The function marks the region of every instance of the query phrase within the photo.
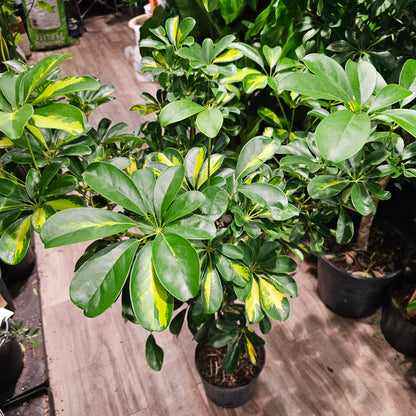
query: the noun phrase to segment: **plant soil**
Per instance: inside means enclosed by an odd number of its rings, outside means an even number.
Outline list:
[[[239,364],[235,372],[231,373],[227,373],[222,370],[222,361],[227,351],[227,347],[215,348],[207,344],[200,346],[196,359],[196,365],[202,377],[211,384],[223,387],[236,387],[248,384],[262,369],[264,361],[264,350],[256,347],[258,365],[256,366],[251,363],[246,352],[244,350],[240,356]]]
[[[400,242],[394,239],[381,229],[373,227],[370,236],[368,248],[365,252],[357,249],[354,243],[343,245],[337,244],[334,237],[327,240],[328,253],[324,256],[339,268],[351,274],[359,276],[373,278],[371,277],[381,278],[398,270],[403,266],[404,258],[404,253],[400,246]]]

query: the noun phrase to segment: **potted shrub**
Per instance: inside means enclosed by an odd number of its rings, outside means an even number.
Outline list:
[[[410,178],[414,176],[414,143],[413,138],[416,134],[415,110],[403,108],[414,99],[416,67],[414,59],[407,61],[402,68],[399,84],[387,84],[370,63],[348,61],[344,69],[332,59],[320,54],[311,54],[302,59],[306,70],[282,76],[279,85],[279,89],[292,91],[302,96],[316,99],[309,114],[317,117],[318,123],[309,143],[301,148],[297,142],[290,143],[283,149],[290,155],[308,159],[309,163],[299,160],[307,172],[307,194],[313,201],[310,205],[310,210],[329,209],[327,215],[320,216],[315,226],[317,232],[312,246],[315,255],[324,256],[324,237],[330,237],[330,232],[326,225],[331,223],[335,225],[335,239],[337,244],[348,244],[355,238],[354,245],[338,256],[342,257],[348,269],[362,253],[366,253],[378,201],[391,197],[385,189],[386,184],[403,175]],[[351,317],[359,317],[372,314],[383,301],[387,287],[392,282],[384,277],[384,272],[376,267],[373,260],[365,262],[351,273],[341,274],[336,282],[332,278],[341,272],[323,257],[319,261],[319,269],[325,270],[331,266],[332,270],[324,281],[318,272],[318,293],[326,305],[339,314]],[[388,257],[400,247],[401,237],[396,237]],[[348,212],[358,213],[359,230],[355,234],[354,219]],[[402,249],[400,254],[398,270],[402,269],[405,258]],[[392,278],[399,274],[393,268],[390,272]],[[400,134],[400,128],[406,133]],[[388,242],[390,236],[383,239]]]

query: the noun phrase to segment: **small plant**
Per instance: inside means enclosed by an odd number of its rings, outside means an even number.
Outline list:
[[[7,323],[3,322],[0,326],[0,342],[2,339],[6,343],[12,340],[16,340],[20,343],[23,350],[25,349],[23,344],[27,341],[30,341],[35,347],[39,346],[35,338],[39,336],[39,328],[34,329],[30,327],[25,327],[23,321],[16,323],[10,319]]]

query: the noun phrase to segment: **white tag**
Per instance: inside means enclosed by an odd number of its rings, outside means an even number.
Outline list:
[[[10,319],[13,315],[15,313],[5,308],[0,308],[0,323],[5,322],[3,321]]]

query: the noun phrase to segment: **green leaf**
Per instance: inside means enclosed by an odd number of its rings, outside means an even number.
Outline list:
[[[248,319],[250,323],[259,322],[263,319],[264,314],[261,307],[260,292],[259,285],[256,279],[252,279],[252,285],[251,290],[245,301],[245,306],[246,314]]]
[[[199,259],[197,253],[188,240],[178,235],[165,233],[167,234],[158,234],[153,243],[152,255],[154,267],[158,277],[164,287],[176,298],[182,301],[186,301],[191,298],[197,295],[199,288],[199,278],[200,274]]]
[[[145,215],[145,210],[146,210],[144,202],[132,179],[117,167],[111,164],[103,162],[97,162],[89,165],[83,175],[84,180],[92,189],[111,201],[123,207],[140,215]]]
[[[280,142],[266,137],[258,136],[260,137],[255,137],[245,144],[239,155],[235,172],[236,178],[244,177],[258,169],[261,166],[275,154],[280,145]]]
[[[312,53],[303,58],[303,62],[305,63],[309,70],[317,75],[326,79],[328,84],[335,89],[342,93],[344,102],[353,101],[351,87],[345,72],[338,62],[322,53]]]
[[[90,317],[95,317],[101,314],[111,306],[116,300],[120,294],[125,283],[135,254],[140,243],[137,240],[131,239],[115,243],[108,246],[98,252],[85,262],[77,271],[74,276],[70,286],[70,294],[72,302],[84,311],[85,316]]]
[[[166,225],[178,219],[186,216],[194,211],[198,208],[204,203],[205,199],[204,194],[200,192],[196,191],[189,191],[179,195],[174,201],[165,214],[164,221]]]
[[[382,88],[373,99],[370,106],[369,111],[374,112],[390,106],[395,103],[402,100],[411,95],[410,91],[398,85],[394,84],[389,84]]]
[[[34,123],[38,128],[57,129],[66,131],[72,135],[78,135],[84,132],[84,122],[83,113],[77,108],[69,104],[61,103],[54,103],[42,107],[36,108],[32,117]]]
[[[41,238],[46,248],[55,247],[93,240],[105,237],[125,231],[136,226],[135,222],[125,215],[115,212],[94,208],[72,208],[57,213],[47,220],[42,229]]]
[[[149,335],[146,342],[145,349],[146,361],[151,369],[156,371],[160,371],[162,367],[163,363],[164,355],[162,348],[159,347],[156,342],[153,335]]]
[[[390,110],[385,110],[377,114],[381,116],[382,120],[386,117],[396,123],[416,138],[416,111],[409,109],[392,109]]]
[[[200,105],[189,100],[182,99],[180,100],[171,102],[164,107],[161,111],[159,115],[159,120],[162,126],[166,127],[171,124],[181,121],[203,111],[204,107]]]
[[[49,185],[44,192],[44,196],[57,196],[66,194],[73,191],[77,188],[78,184],[77,180],[74,176],[70,175],[62,175],[53,180]]]
[[[210,109],[205,109],[200,112],[199,113],[196,120],[196,124],[198,128],[202,133],[208,137],[213,138],[217,136],[222,126],[223,122],[223,117],[221,111],[217,108]]]
[[[200,187],[208,181],[208,176],[212,177],[213,174],[220,168],[222,164],[224,159],[224,155],[218,154],[212,154],[210,158],[210,170],[208,173],[208,159],[206,159],[202,165],[200,170],[199,173],[196,187],[199,189]]]
[[[28,196],[25,190],[24,186],[19,185],[11,180],[0,176],[0,195],[17,200],[28,201]],[[38,176],[39,176],[38,172],[35,170]],[[27,177],[30,174],[28,173]],[[26,186],[27,189],[27,183]]]
[[[187,179],[193,188],[196,188],[196,185],[199,174],[205,159],[205,149],[201,147],[192,147],[188,152],[185,157],[184,161],[184,165],[186,169],[186,175]]]
[[[338,86],[329,83],[327,78],[307,73],[288,73],[280,82],[278,87],[282,90],[292,91],[299,94],[316,99],[335,100],[335,101],[348,102],[350,97]]]
[[[243,258],[243,254],[242,250],[238,247],[232,244],[226,243],[222,244],[220,244],[217,248],[218,252],[227,257],[233,259],[241,259]]]
[[[355,208],[361,215],[366,216],[370,214],[375,214],[376,208],[373,200],[364,183],[357,183],[352,187],[351,194],[351,201]]]
[[[10,113],[6,112],[0,112],[0,131],[2,132],[12,140],[16,140],[23,136],[23,132],[26,124],[32,116],[34,111],[32,106],[30,104],[26,104],[16,111]]]
[[[240,263],[218,253],[215,257],[216,266],[223,279],[227,281],[231,281],[238,286],[243,287],[249,283],[251,278],[251,274],[248,268],[244,264]]]
[[[158,218],[162,218],[175,198],[182,185],[185,175],[185,169],[183,165],[171,166],[164,170],[159,176],[156,182],[154,190],[154,195],[153,197],[155,212]]]
[[[18,264],[25,256],[30,242],[30,216],[26,216],[16,220],[2,233],[0,240],[0,258],[4,263],[12,265]]]
[[[148,331],[162,331],[168,326],[172,316],[173,310],[173,298],[162,285],[155,273],[152,261],[152,242],[145,244],[138,254],[134,262],[130,276],[130,294],[131,304],[135,315],[140,324]]]
[[[262,49],[267,62],[270,68],[273,69],[281,56],[282,52],[282,48],[281,46],[277,46],[273,48],[269,47],[268,45],[264,45]]]
[[[56,211],[50,206],[45,204],[39,208],[35,210],[31,216],[31,224],[33,229],[38,233],[40,233],[43,226],[47,219],[51,217],[52,215],[56,213]]]
[[[259,325],[261,330],[262,334],[266,334],[270,332],[272,325],[271,327],[271,322],[267,315],[266,314],[262,320]]]
[[[253,200],[262,207],[266,208],[270,211],[272,218],[276,220],[280,220],[281,218],[282,211],[287,207],[288,203],[286,195],[276,186],[271,184],[263,183],[251,183],[247,184],[243,184],[237,190],[249,198]]]
[[[224,357],[222,364],[222,368],[225,372],[232,373],[236,370],[237,367],[239,362],[240,350],[240,338],[238,338],[229,348],[227,351],[226,355]]]
[[[29,97],[30,93],[36,89],[57,67],[60,63],[67,59],[71,58],[71,54],[51,54],[42,59],[33,65],[29,70],[24,76],[22,82],[23,93],[22,100],[25,101]]]
[[[201,300],[204,307],[204,312],[210,314],[215,313],[221,306],[223,298],[223,290],[220,277],[210,261],[207,268],[203,276],[201,287]]]
[[[308,192],[311,197],[315,199],[323,199],[332,197],[339,194],[341,192],[349,185],[349,181],[340,177],[331,175],[320,175],[312,178],[307,187]]]
[[[209,219],[200,215],[193,214],[170,223],[164,227],[164,230],[169,233],[177,234],[187,239],[199,240],[200,239],[211,239],[215,237],[216,233],[216,228],[214,223]]]
[[[228,206],[229,198],[227,193],[224,189],[217,186],[211,186],[205,188],[202,192],[205,197],[204,202],[200,205],[200,209],[203,214],[207,216],[214,221],[220,218],[225,212]]]
[[[270,318],[280,321],[284,321],[288,318],[290,313],[290,309],[289,302],[285,294],[275,288],[275,286],[264,279],[259,277],[260,287],[260,294],[261,304],[263,309]]]
[[[154,173],[152,169],[148,168],[144,168],[135,171],[131,174],[131,178],[141,197],[143,202],[143,207],[145,212],[153,214],[154,212],[153,194],[156,182],[156,178]]]
[[[369,63],[364,61],[360,62],[354,62],[349,60],[345,66],[345,70],[355,98],[360,105],[364,105],[369,99],[373,93],[376,86],[377,78],[377,72],[373,65]]]
[[[399,84],[404,88],[411,91],[413,93],[402,101],[402,106],[405,106],[411,102],[416,96],[416,60],[412,59],[408,59],[404,64],[401,71]]]
[[[342,110],[333,113],[320,122],[316,130],[316,144],[323,158],[336,163],[347,159],[359,151],[367,141],[370,132],[371,124],[369,116],[364,113],[354,113],[348,110]]]
[[[32,104],[38,103],[51,98],[63,95],[74,93],[80,91],[91,90],[95,90],[99,89],[100,85],[99,81],[95,78],[86,76],[74,77],[76,76],[70,76],[56,81],[49,84],[32,102]]]
[[[72,208],[76,208],[85,207],[85,203],[83,199],[80,197],[76,195],[66,195],[66,196],[55,199],[51,199],[45,202],[44,205],[50,206],[52,208],[56,211],[60,211]]]
[[[274,251],[268,255],[268,258],[261,258],[259,262],[260,267],[266,271],[270,273],[292,273],[296,271],[297,265],[296,261],[288,256],[282,255],[277,255]]]
[[[249,74],[244,78],[243,83],[244,89],[247,94],[252,94],[255,90],[259,89],[263,89],[267,86],[268,80],[268,79],[267,75]]]
[[[245,56],[250,59],[254,62],[259,65],[264,69],[264,62],[260,52],[254,47],[244,43],[237,42],[232,44],[233,48],[240,50],[244,55]]]
[[[184,309],[178,313],[172,320],[169,327],[170,332],[174,335],[179,335],[183,326],[183,325],[187,310],[185,309]]]
[[[336,234],[336,240],[338,244],[345,244],[349,243],[352,239],[354,235],[354,224],[351,218],[347,212],[341,207],[337,223]]]

